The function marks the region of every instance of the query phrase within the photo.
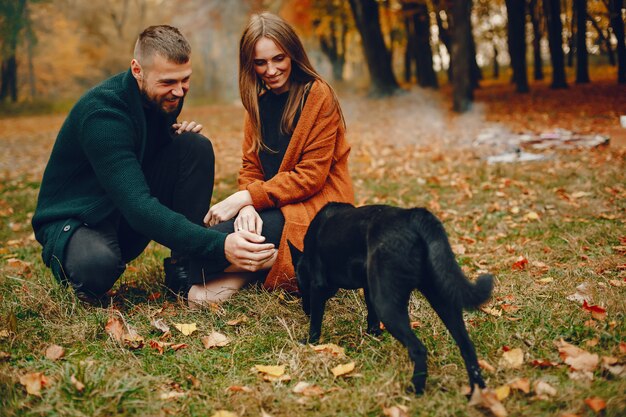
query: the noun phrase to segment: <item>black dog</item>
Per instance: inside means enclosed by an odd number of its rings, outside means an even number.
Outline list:
[[[408,348],[409,355],[414,364],[412,382],[417,395],[424,391],[427,374],[426,348],[411,329],[408,311],[408,302],[413,289],[420,290],[447,327],[460,349],[469,377],[470,388],[485,387],[480,371],[474,347],[468,335],[462,316],[463,308],[476,308],[490,297],[493,286],[493,276],[482,274],[473,285],[466,277],[456,262],[443,226],[435,216],[423,208],[405,209],[381,205],[366,206],[358,208],[342,203],[330,203],[321,210],[312,221],[304,239],[304,254],[289,243],[305,313],[310,316],[309,344],[319,341],[325,304],[340,288],[349,289],[363,288],[368,312],[367,327],[369,334],[380,334],[380,320],[393,336]]]

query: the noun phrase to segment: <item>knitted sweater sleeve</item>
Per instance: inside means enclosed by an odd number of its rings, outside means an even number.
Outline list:
[[[271,179],[267,181],[258,180],[250,182],[246,187],[252,198],[254,207],[259,210],[274,207],[279,207],[303,201],[313,196],[323,188],[331,168],[337,139],[337,135],[341,120],[339,113],[334,107],[332,95],[327,91],[321,91],[321,98],[311,93],[309,100],[321,100],[321,105],[314,107],[316,112],[302,113],[299,124],[308,118],[313,118],[312,127],[308,134],[303,138],[304,144],[293,169],[279,172]]]
[[[163,205],[151,194],[135,150],[135,129],[128,117],[121,112],[108,109],[95,111],[85,118],[82,127],[82,147],[100,183],[109,197],[134,230],[172,249],[217,262],[224,267],[228,265],[224,255],[224,242],[227,235],[197,225],[189,221],[182,215],[171,210]]]

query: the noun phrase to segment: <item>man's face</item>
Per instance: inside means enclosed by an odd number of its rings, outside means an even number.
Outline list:
[[[152,57],[151,61],[147,62],[143,65],[135,59],[131,63],[131,67],[133,75],[137,80],[139,87],[141,93],[150,105],[159,110],[167,114],[175,113],[183,104],[183,100],[189,89],[190,77],[192,72],[190,59],[184,64],[179,64],[169,61],[158,53]]]

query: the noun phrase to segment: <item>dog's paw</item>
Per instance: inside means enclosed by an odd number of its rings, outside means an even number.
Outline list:
[[[412,392],[416,395],[422,395],[424,392],[426,383],[427,375],[422,372],[418,374],[414,374],[412,378],[412,386],[413,390]]]
[[[380,328],[380,326],[375,326],[377,327],[372,327],[368,328],[367,333],[373,336],[378,337],[382,335],[383,333],[383,332]]]

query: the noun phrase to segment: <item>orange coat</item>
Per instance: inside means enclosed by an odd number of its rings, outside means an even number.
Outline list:
[[[318,211],[328,202],[343,202],[354,203],[354,193],[352,183],[348,170],[348,158],[350,147],[345,138],[345,131],[338,110],[331,112],[333,98],[329,87],[320,81],[314,81],[278,172],[272,179],[265,181],[258,153],[252,150],[253,129],[247,114],[244,125],[243,158],[238,180],[240,190],[249,190],[256,211],[277,207],[280,208],[285,220],[276,261],[265,279],[264,287],[269,289],[282,288],[288,291],[297,291],[295,275],[287,243],[287,239],[299,249],[303,249],[303,239],[309,224]]]

